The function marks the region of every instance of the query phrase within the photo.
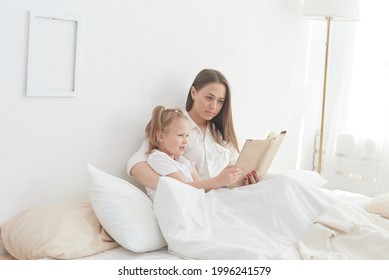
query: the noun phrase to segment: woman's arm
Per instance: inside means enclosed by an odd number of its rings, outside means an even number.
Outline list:
[[[127,167],[127,171],[128,175],[134,177],[134,179],[144,186],[150,187],[152,188],[156,188],[159,179],[159,175],[146,163],[148,156],[146,152],[148,149],[148,143],[145,139],[137,152],[133,154],[131,158],[128,160]]]
[[[143,161],[144,162],[139,162],[133,166],[131,170],[130,171],[130,175],[132,176],[141,184],[148,187],[155,188],[157,187],[158,181],[160,176],[145,162]]]

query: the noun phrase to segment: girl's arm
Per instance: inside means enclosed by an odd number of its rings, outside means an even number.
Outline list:
[[[192,172],[191,174],[194,182],[202,181],[202,180],[199,174],[198,173],[196,168],[194,167]]]
[[[227,166],[220,174],[215,177],[208,179],[202,181],[195,168],[192,174],[194,182],[185,182],[184,178],[179,172],[175,172],[171,174],[167,175],[168,176],[178,180],[192,186],[200,189],[204,189],[207,193],[210,190],[220,188],[226,186],[235,182],[239,179],[242,174],[242,170],[233,166]]]

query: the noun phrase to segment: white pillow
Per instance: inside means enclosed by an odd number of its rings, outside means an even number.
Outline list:
[[[326,183],[327,185],[327,180],[325,180],[323,176],[316,172],[308,170],[298,169],[293,169],[289,170],[286,170],[279,173],[286,175],[287,175],[295,179],[300,179],[309,183],[317,187],[323,187]]]
[[[161,233],[153,208],[153,204],[149,197],[142,191],[125,180],[119,178],[111,175],[100,170],[88,163],[90,194],[90,198],[92,206],[100,223],[113,239],[123,247],[134,252],[145,252],[159,249],[167,245]]]

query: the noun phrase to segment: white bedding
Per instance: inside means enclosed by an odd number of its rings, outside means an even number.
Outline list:
[[[381,216],[368,213],[340,199],[325,209],[305,235],[303,239],[297,242],[280,254],[279,259],[353,259],[374,260],[389,259],[389,220],[381,217]]]
[[[207,193],[167,177],[161,178],[155,200],[154,211],[149,212],[158,223],[169,247],[144,253],[135,253],[123,247],[119,247],[90,256],[79,258],[89,260],[146,260],[207,259],[389,259],[389,219],[384,218],[387,212],[388,199],[370,198],[363,195],[342,191],[320,188],[326,181],[316,173],[298,171],[281,174],[266,175],[261,182],[250,186],[232,189],[218,189]],[[368,213],[365,207],[378,204],[382,207],[380,211]],[[12,258],[1,250],[2,244],[0,240],[0,258],[7,259]]]
[[[206,193],[170,178],[162,178],[159,185],[154,210],[169,247],[145,253],[135,253],[120,247],[80,259],[91,260],[166,260],[189,259],[356,259],[389,259],[389,220],[366,212],[364,205],[371,199],[363,195],[342,191],[320,188],[324,183],[315,176],[310,178],[305,172],[302,176],[293,173],[286,175],[268,175],[260,183],[247,187],[232,189],[220,189]]]
[[[165,177],[160,179],[154,203],[154,210],[162,232],[167,242],[170,253],[189,259],[274,259],[289,246],[302,239],[304,235],[325,208],[333,202],[333,198],[329,195],[305,181],[299,180],[286,175],[268,176],[256,184],[249,186],[232,189],[218,189],[206,193],[202,190],[194,188],[171,178]]]
[[[371,199],[363,195],[342,191],[319,188],[325,182],[317,181],[317,177],[309,178],[295,174],[266,176],[261,183],[247,187],[232,189],[222,189],[206,193],[169,178],[161,179],[155,206],[155,212],[169,247],[145,253],[135,253],[122,247],[118,247],[95,255],[82,258],[79,260],[167,260],[190,259],[357,259],[389,259],[389,220],[366,212],[364,206]]]
[[[389,259],[389,220],[365,211],[364,206],[371,199],[363,195],[338,190],[332,191],[316,187],[307,181],[303,183],[297,178],[267,176],[259,185],[230,190],[226,189],[205,193],[169,178],[161,179],[155,211],[169,247],[146,253],[135,253],[120,247],[81,259],[92,260],[123,259],[142,260],[210,259],[283,259],[287,260],[302,259]]]

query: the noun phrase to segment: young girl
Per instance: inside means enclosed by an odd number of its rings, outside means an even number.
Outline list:
[[[148,149],[146,153],[148,154],[147,162],[152,169],[158,174],[162,176],[168,176],[198,188],[202,188],[207,191],[225,186],[237,181],[242,174],[242,170],[232,166],[228,166],[224,169],[215,177],[205,180],[201,179],[195,167],[195,163],[190,161],[183,156],[188,144],[189,131],[190,131],[188,119],[180,109],[168,109],[162,106],[156,106],[153,111],[151,119],[147,125],[145,130],[148,141]],[[147,192],[151,199],[154,199],[155,192],[155,188],[146,187]]]

